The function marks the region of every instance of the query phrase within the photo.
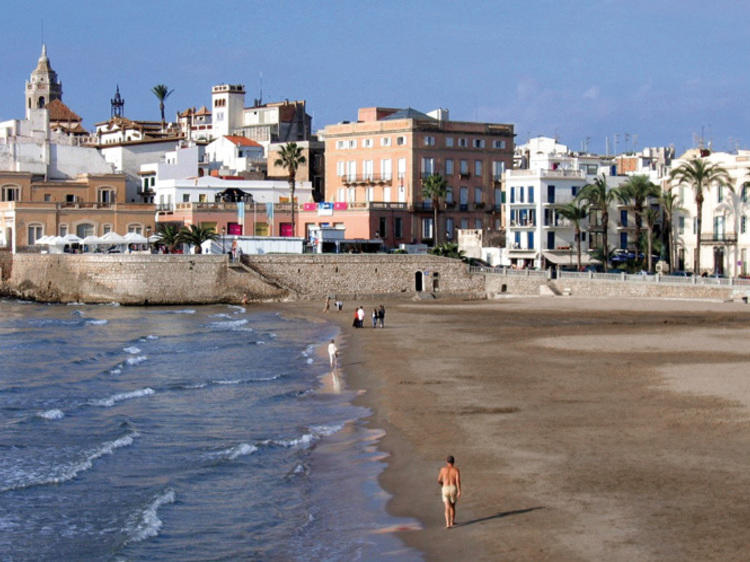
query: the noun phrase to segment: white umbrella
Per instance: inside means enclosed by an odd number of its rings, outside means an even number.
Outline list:
[[[111,231],[104,235],[100,238],[101,242],[108,244],[121,245],[129,242],[122,236],[113,231]]]
[[[148,237],[148,242],[151,243],[155,243],[159,242],[162,238],[162,236],[158,234],[155,234]]]
[[[56,237],[53,237],[49,240],[48,244],[55,246],[61,246],[66,244],[67,243],[64,238],[59,236],[54,236]]]
[[[123,237],[128,243],[135,244],[144,244],[148,243],[148,239],[141,235],[136,232],[130,232]]]
[[[53,237],[48,235],[44,235],[38,239],[33,243],[36,245],[49,245]]]
[[[63,243],[66,244],[80,244],[84,241],[81,238],[74,234],[67,234],[66,236],[62,237]]]
[[[97,245],[101,243],[101,239],[96,236],[90,235],[85,237],[81,242],[85,245],[93,246]]]

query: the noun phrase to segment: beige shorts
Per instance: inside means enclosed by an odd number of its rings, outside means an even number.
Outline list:
[[[442,499],[444,503],[448,503],[455,504],[457,500],[457,487],[454,485],[443,485],[441,491]]]

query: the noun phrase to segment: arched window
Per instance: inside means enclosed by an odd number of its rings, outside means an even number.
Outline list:
[[[95,236],[95,225],[88,223],[81,223],[76,226],[76,235],[82,239],[88,236]]]
[[[139,224],[129,224],[128,227],[128,233],[134,232],[141,235],[143,234],[143,225]]]
[[[116,194],[115,190],[110,187],[103,187],[98,190],[98,202],[102,204],[112,204],[116,202]]]
[[[1,196],[0,200],[5,201],[20,201],[20,187],[13,185],[4,185],[2,188]]]
[[[45,100],[44,96],[40,96],[38,102],[38,108],[44,108],[45,106]]]

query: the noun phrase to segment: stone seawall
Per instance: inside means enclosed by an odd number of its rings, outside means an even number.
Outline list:
[[[0,261],[3,276],[1,288],[3,294],[46,302],[118,302],[124,304],[173,304],[239,302],[245,296],[251,301],[315,299],[331,294],[344,298],[369,295],[414,296],[420,287],[426,292],[484,298],[484,278],[480,275],[470,275],[466,265],[456,260],[432,256],[390,255],[296,255],[244,256],[243,265],[230,265],[226,256],[207,255],[95,254],[17,254],[12,256],[12,263]]]

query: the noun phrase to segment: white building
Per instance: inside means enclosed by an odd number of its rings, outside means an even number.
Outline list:
[[[608,187],[615,187],[624,181],[625,177],[613,176],[613,157],[573,153],[565,146],[548,137],[538,137],[517,148],[517,164],[528,166],[523,169],[506,170],[505,177],[506,254],[510,264],[520,268],[545,268],[551,265],[577,266],[575,230],[573,225],[559,215],[556,208],[572,201],[584,186],[603,174],[607,177]],[[601,246],[601,233],[594,228],[588,233],[589,223],[585,222],[581,227],[582,263],[590,263],[588,250]],[[616,239],[616,230],[613,226],[614,221],[610,221],[609,245]]]
[[[750,271],[747,261],[750,257],[750,234],[748,230],[748,218],[750,211],[748,187],[743,184],[750,181],[750,150],[740,150],[735,154],[720,152],[711,153],[704,157],[707,162],[721,166],[727,171],[731,179],[731,187],[713,184],[703,191],[701,247],[701,273],[715,274],[728,276],[747,275]],[[676,249],[675,269],[694,271],[697,240],[697,206],[695,202],[695,194],[691,186],[665,181],[663,189],[671,189],[678,199],[677,205],[683,209],[675,214],[673,221],[673,231]],[[672,170],[690,160],[701,156],[701,150],[693,148],[672,162]]]
[[[264,149],[261,144],[246,137],[234,135],[223,135],[207,145],[205,149],[206,158],[211,162],[221,162],[222,166],[231,170],[238,174],[247,171],[260,171],[265,165]]]

